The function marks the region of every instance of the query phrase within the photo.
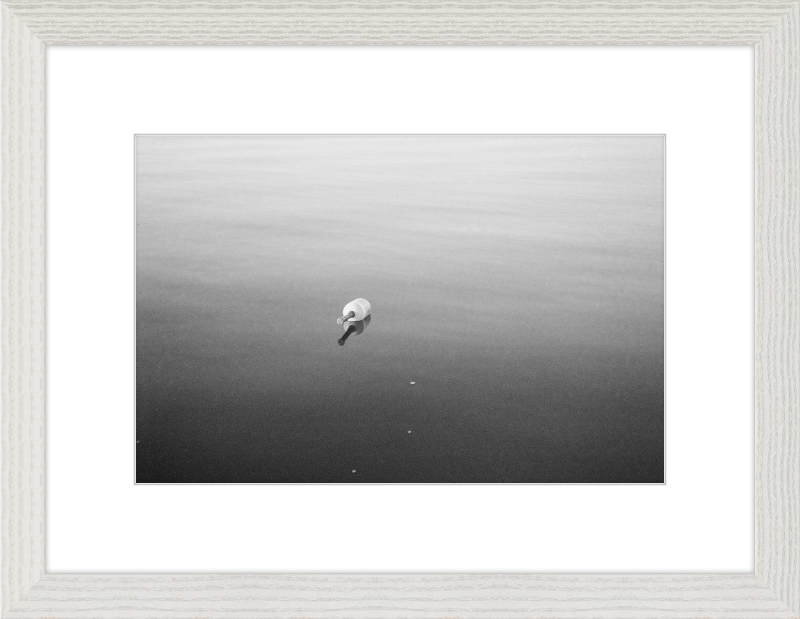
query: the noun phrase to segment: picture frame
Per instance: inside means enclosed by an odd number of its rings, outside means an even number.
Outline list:
[[[54,1],[14,0],[2,2],[2,471],[2,616],[7,617],[302,617],[613,617],[800,617],[800,466],[798,274],[800,270],[800,4],[799,0],[726,1],[532,1],[458,0],[448,3],[311,0],[260,2],[173,0],[103,2],[99,0]],[[755,49],[755,571],[748,574],[52,574],[45,570],[45,55],[47,45],[747,45]]]

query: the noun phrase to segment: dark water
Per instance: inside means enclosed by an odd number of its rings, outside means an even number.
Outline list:
[[[384,136],[137,137],[137,482],[663,482],[663,165],[663,140],[656,137],[389,137]],[[339,345],[344,330],[334,322],[345,303],[360,296],[373,303],[371,323]]]

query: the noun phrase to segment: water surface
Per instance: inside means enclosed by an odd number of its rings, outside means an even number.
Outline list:
[[[433,136],[139,136],[136,142],[137,267],[137,482],[663,482],[663,215],[663,141],[661,137]],[[344,330],[335,323],[345,302],[365,296],[374,306],[371,323],[339,345]]]

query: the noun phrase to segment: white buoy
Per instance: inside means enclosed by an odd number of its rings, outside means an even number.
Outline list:
[[[365,298],[358,298],[346,304],[343,309],[343,316],[337,320],[337,324],[342,325],[348,321],[360,321],[370,315],[371,309],[370,303]]]

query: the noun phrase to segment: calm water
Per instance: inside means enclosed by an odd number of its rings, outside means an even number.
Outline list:
[[[144,482],[663,482],[663,232],[663,140],[656,137],[224,136],[152,137],[137,138],[137,481]],[[347,301],[365,296],[373,306],[371,323],[339,345],[343,330],[335,321]]]

